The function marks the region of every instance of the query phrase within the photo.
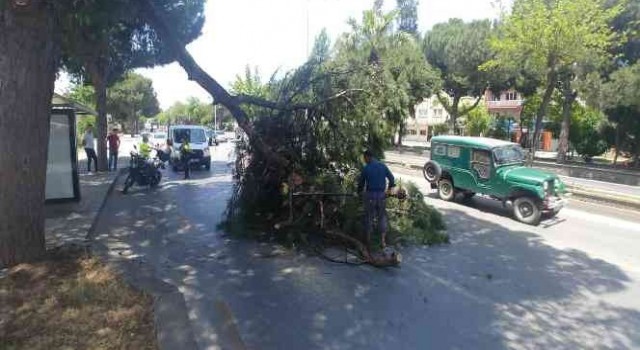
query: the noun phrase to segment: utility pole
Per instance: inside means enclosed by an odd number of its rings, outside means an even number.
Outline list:
[[[214,131],[216,131],[218,130],[217,123],[217,106],[214,102],[213,106],[214,122]]]

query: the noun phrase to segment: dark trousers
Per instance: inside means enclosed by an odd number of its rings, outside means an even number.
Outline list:
[[[97,165],[98,161],[96,153],[94,149],[90,148],[85,148],[85,151],[87,156],[88,172],[91,172],[91,168],[92,160],[94,161],[94,168],[97,173]]]
[[[365,221],[366,238],[369,242],[372,231],[373,233],[375,223],[377,222],[378,229],[384,239],[387,229],[386,199],[385,192],[366,192],[365,197],[365,215],[366,223]]]
[[[189,179],[190,177],[190,167],[189,163],[190,157],[189,155],[182,155],[181,158],[182,163],[184,170],[184,179]]]
[[[118,156],[118,151],[116,150],[110,150],[109,153],[109,157],[108,164],[109,170],[117,170]]]

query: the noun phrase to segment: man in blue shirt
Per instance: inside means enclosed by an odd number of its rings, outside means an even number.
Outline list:
[[[377,220],[378,227],[381,234],[381,239],[382,249],[386,248],[387,217],[386,212],[386,201],[387,179],[389,189],[396,187],[394,177],[386,165],[374,158],[371,152],[367,150],[363,153],[366,164],[361,173],[358,184],[358,193],[362,193],[366,189],[364,196],[365,216],[366,220],[365,225],[367,245],[370,241],[370,237],[374,224],[374,220]]]

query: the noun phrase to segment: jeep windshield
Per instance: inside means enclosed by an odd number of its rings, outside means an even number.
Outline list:
[[[203,143],[207,142],[205,131],[202,129],[175,129],[173,132],[173,138],[176,142],[181,143],[185,139],[189,140],[190,143]]]
[[[497,165],[513,164],[520,163],[524,162],[524,152],[522,148],[518,145],[510,145],[492,149],[495,159]]]

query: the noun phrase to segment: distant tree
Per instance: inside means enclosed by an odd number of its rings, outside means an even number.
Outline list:
[[[640,62],[633,65],[624,67],[611,74],[611,80],[603,85],[605,110],[610,120],[615,126],[615,136],[616,160],[621,150],[625,149],[634,155],[634,166],[640,166]]]
[[[419,4],[418,0],[397,0],[397,8],[399,12],[398,21],[398,30],[417,36],[419,34],[418,29],[418,16],[417,9]]]
[[[80,82],[89,82],[94,86],[96,93],[98,156],[98,167],[102,170],[106,170],[106,156],[107,110],[107,88],[117,81],[128,70],[139,67],[147,67],[171,62],[174,58],[159,39],[154,30],[144,19],[143,14],[146,9],[128,0],[114,1],[85,1],[82,6],[72,6],[61,22],[64,33],[62,37],[63,63],[67,70]],[[176,6],[172,0],[153,0],[164,9],[165,14],[171,21],[176,35],[183,41],[188,43],[198,37],[204,21],[203,10],[204,0],[194,0],[181,2],[181,6]]]
[[[614,36],[609,23],[621,11],[619,6],[607,7],[607,0],[519,0],[514,3],[513,12],[504,18],[497,34],[491,41],[491,48],[496,51],[496,57],[483,67],[499,67],[510,71],[524,67],[536,76],[535,80],[542,82],[544,92],[536,116],[532,147],[535,151],[538,147],[543,120],[545,116],[554,91],[557,87],[563,73],[570,78],[563,79],[568,96],[574,96],[573,89],[568,86],[572,79],[571,74],[567,74],[575,64],[579,65],[586,60],[590,60],[594,57],[603,58],[608,55],[607,49],[612,45]],[[559,152],[559,161],[563,161],[568,145],[567,141],[569,124],[568,119],[563,125],[561,148]],[[530,152],[532,157],[535,152]]]
[[[139,74],[130,72],[126,74],[122,79],[117,82],[109,89],[107,99],[107,112],[111,114],[114,119],[125,125],[129,125],[131,133],[135,134],[139,133],[139,117],[152,117],[159,113],[159,105],[151,79],[145,77]]]
[[[486,136],[490,130],[493,119],[485,105],[479,105],[478,107],[472,110],[468,113],[466,117],[465,128],[468,134],[472,136]]]
[[[492,52],[487,44],[492,32],[492,25],[489,20],[477,21],[466,23],[459,19],[451,19],[447,22],[437,24],[424,35],[423,46],[425,57],[431,65],[439,70],[443,85],[444,94],[438,93],[437,98],[450,116],[451,129],[455,132],[455,126],[457,122],[457,118],[465,115],[478,106],[490,84],[494,90],[501,90],[504,83],[495,78],[496,74],[480,70],[477,68],[493,57]],[[476,98],[475,103],[465,106],[461,106],[461,99],[465,96],[472,96]]]

